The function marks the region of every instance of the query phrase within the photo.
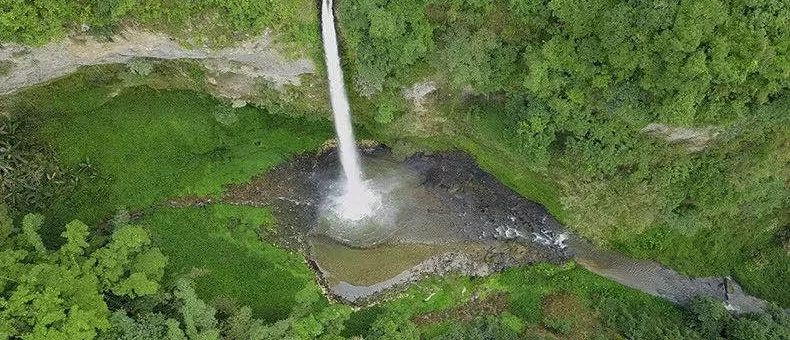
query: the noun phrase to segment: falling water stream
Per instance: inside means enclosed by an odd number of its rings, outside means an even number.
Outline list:
[[[341,67],[334,21],[332,0],[322,0],[322,14],[321,12],[323,47],[324,47],[331,102],[341,164],[345,176],[343,186],[337,196],[332,199],[332,209],[337,216],[345,220],[360,220],[373,214],[378,206],[377,198],[364,181],[352,127],[349,104],[344,84],[343,72]]]

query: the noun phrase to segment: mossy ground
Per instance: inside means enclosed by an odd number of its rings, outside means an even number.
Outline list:
[[[55,200],[47,213],[53,225],[62,225],[75,217],[93,225],[100,222],[121,208],[133,211],[161,203],[170,198],[189,196],[210,196],[220,194],[226,185],[243,182],[298,153],[315,149],[332,136],[330,123],[323,120],[312,120],[275,116],[262,109],[247,107],[235,109],[207,95],[183,90],[176,91],[154,90],[146,87],[118,88],[114,79],[105,72],[85,72],[47,87],[27,92],[16,101],[16,107],[25,114],[34,114],[39,122],[38,136],[54,147],[64,167],[78,170],[78,185],[74,191]]]
[[[248,305],[261,318],[268,321],[274,321],[286,318],[297,303],[295,298],[299,294],[320,295],[320,291],[314,282],[312,271],[306,266],[301,255],[288,252],[273,245],[262,242],[258,233],[275,222],[268,209],[218,204],[201,207],[171,208],[158,209],[140,222],[154,232],[156,244],[169,259],[167,270],[171,279],[182,276],[192,277],[195,282],[197,294],[209,301],[231,301],[238,306]]]

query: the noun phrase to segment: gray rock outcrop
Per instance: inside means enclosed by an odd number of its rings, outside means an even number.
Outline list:
[[[90,36],[78,36],[47,44],[40,47],[32,47],[15,44],[7,44],[0,46],[0,64],[4,66],[0,70],[0,94],[8,94],[24,88],[56,79],[74,72],[82,66],[126,63],[135,58],[176,59],[198,59],[208,70],[224,74],[238,75],[253,80],[263,79],[277,88],[290,84],[298,84],[301,75],[315,72],[315,67],[309,59],[303,58],[291,60],[280,53],[274,45],[271,32],[266,32],[259,36],[231,47],[214,50],[206,47],[186,48],[167,35],[130,28],[106,41],[100,41]]]
[[[697,152],[706,148],[711,141],[715,138],[718,133],[717,129],[713,127],[696,128],[671,126],[657,123],[651,123],[641,129],[641,132],[663,139],[669,143],[674,144],[679,144],[685,146],[687,151],[692,152]]]

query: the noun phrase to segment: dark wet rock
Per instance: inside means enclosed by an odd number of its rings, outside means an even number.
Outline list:
[[[460,223],[454,227],[459,234],[502,240],[526,240],[546,247],[548,251],[556,252],[559,257],[567,257],[560,244],[537,242],[535,235],[559,235],[566,232],[564,227],[541,205],[526,199],[501,183],[496,178],[480,169],[469,155],[459,152],[448,152],[430,155],[419,153],[408,158],[405,162],[406,166],[419,174],[423,179],[422,184],[433,194],[440,198],[447,207],[458,214]]]
[[[444,152],[431,155],[420,153],[401,161],[394,159],[389,148],[383,145],[370,145],[360,149],[368,176],[379,182],[385,182],[397,177],[394,199],[399,208],[390,223],[394,226],[386,238],[364,246],[373,247],[388,244],[446,244],[473,243],[478,245],[467,250],[438,254],[384,282],[364,289],[343,282],[330,290],[346,299],[355,301],[430,274],[460,273],[467,275],[484,275],[518,265],[539,262],[561,263],[570,259],[570,254],[564,246],[539,241],[534,235],[549,233],[556,235],[564,233],[564,228],[540,205],[525,199],[479,168],[471,157],[461,152]],[[307,235],[326,235],[321,216],[321,207],[326,196],[340,175],[340,164],[334,148],[315,154],[304,154],[245,184],[229,187],[222,201],[238,204],[272,207],[278,223],[277,242],[280,246],[310,254],[312,250]],[[322,265],[309,256],[316,269],[320,269]]]

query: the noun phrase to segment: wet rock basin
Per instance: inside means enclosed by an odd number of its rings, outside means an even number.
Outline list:
[[[230,188],[223,200],[239,204],[264,205],[273,207],[280,231],[277,242],[287,247],[304,252],[320,276],[320,280],[330,293],[347,302],[358,303],[375,298],[378,294],[428,275],[454,273],[476,276],[482,276],[516,265],[540,262],[563,263],[572,257],[562,239],[566,230],[541,205],[522,198],[477,166],[471,157],[461,152],[447,152],[432,154],[418,153],[401,160],[395,158],[386,146],[377,145],[362,149],[362,160],[368,181],[383,197],[385,211],[369,222],[364,221],[348,228],[326,218],[322,212],[327,194],[333,191],[340,171],[340,165],[334,150],[302,156],[247,184]]]
[[[461,152],[418,153],[398,160],[385,145],[375,145],[361,149],[363,166],[368,183],[382,196],[384,211],[371,220],[349,225],[326,218],[325,199],[335,188],[340,169],[338,158],[332,147],[315,154],[305,154],[246,184],[230,188],[223,199],[231,203],[272,207],[278,220],[278,234],[275,243],[303,253],[329,295],[343,302],[360,305],[375,301],[383,294],[430,275],[460,274],[470,276],[483,276],[515,266],[540,262],[563,263],[572,259],[590,270],[625,285],[682,305],[697,295],[710,296],[723,301],[728,308],[737,312],[749,312],[763,309],[765,302],[745,294],[735,282],[727,278],[688,278],[653,262],[634,260],[616,252],[601,249],[572,234],[542,206],[521,196],[478,167],[471,157]]]

